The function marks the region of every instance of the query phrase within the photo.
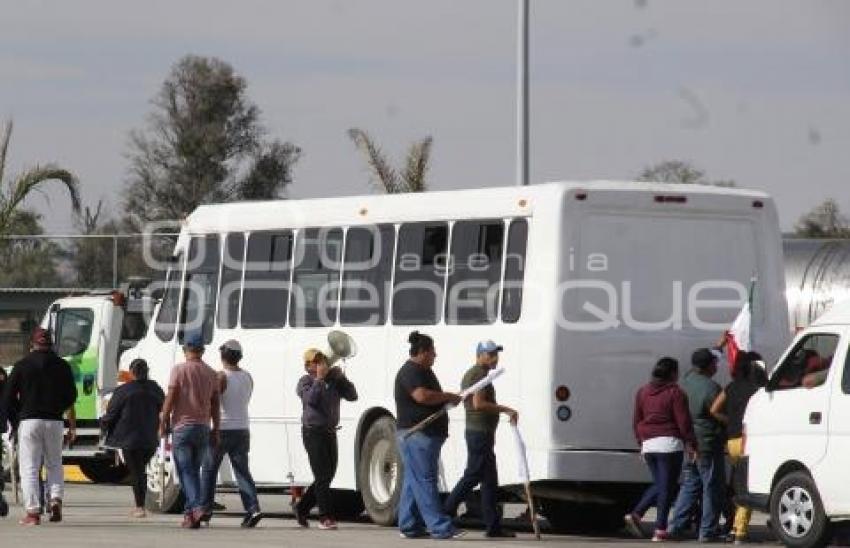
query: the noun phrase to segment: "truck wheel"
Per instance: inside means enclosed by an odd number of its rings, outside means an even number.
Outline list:
[[[113,463],[115,462],[106,460],[100,461],[93,460],[79,462],[78,466],[83,474],[94,483],[108,483],[115,484],[122,483],[127,476],[128,470],[126,466]]]
[[[358,469],[358,487],[367,512],[374,523],[390,527],[396,523],[403,475],[401,460],[397,449],[395,420],[390,417],[382,417],[375,421],[369,429],[363,443]]]
[[[830,522],[826,515],[818,492],[813,480],[807,473],[797,471],[784,476],[773,489],[770,502],[771,525],[780,542],[787,546],[795,548],[809,548],[825,546],[830,537]]]
[[[146,465],[147,487],[145,505],[148,510],[159,513],[181,513],[184,505],[184,497],[177,479],[177,474],[173,459],[167,460],[164,467],[159,466],[159,457],[155,455]],[[164,484],[164,492],[162,487]]]

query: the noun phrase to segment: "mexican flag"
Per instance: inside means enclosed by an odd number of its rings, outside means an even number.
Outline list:
[[[751,335],[750,331],[751,327],[752,308],[756,279],[752,278],[750,284],[748,298],[727,332],[725,336],[727,360],[729,365],[730,374],[734,374],[734,370],[737,357],[739,353],[751,350]]]

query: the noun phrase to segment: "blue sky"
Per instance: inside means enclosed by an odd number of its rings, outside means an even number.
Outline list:
[[[131,2],[90,0],[25,2],[0,0],[0,118],[13,117],[16,125],[10,152],[11,172],[39,161],[56,160],[80,175],[85,202],[117,205],[126,174],[127,132],[143,126],[151,100],[172,64],[186,53],[217,56],[231,63],[249,82],[249,95],[260,107],[269,133],[303,147],[290,196],[307,197],[371,192],[367,172],[344,132],[354,125],[368,130],[398,159],[412,139],[433,135],[432,188],[442,189],[512,184],[514,178],[515,0],[340,0]],[[850,199],[843,191],[850,179],[850,2],[768,0],[695,2],[687,0],[532,0],[532,181],[632,177],[646,165],[669,158],[690,160],[715,178],[734,179],[741,185],[765,190],[776,197],[783,227],[788,229],[802,212],[832,196],[850,213]],[[35,197],[29,204],[43,213],[49,231],[72,229],[63,196],[49,191],[47,198]]]

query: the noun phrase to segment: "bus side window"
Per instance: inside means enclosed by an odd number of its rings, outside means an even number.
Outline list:
[[[340,307],[340,324],[345,325],[366,325],[371,326],[385,324],[388,298],[387,287],[390,280],[395,240],[395,230],[393,225],[381,225],[365,227],[353,227],[347,230]]]
[[[182,344],[186,333],[201,331],[205,343],[211,343],[213,334],[213,324],[217,298],[220,261],[220,239],[218,235],[209,235],[201,237],[192,238],[187,266],[186,285],[185,283],[179,334],[179,340]]]
[[[395,267],[395,281],[393,291],[392,318],[395,325],[430,325],[438,323],[443,304],[443,295],[447,264],[448,227],[446,223],[413,223],[402,225],[399,231],[397,256]]]
[[[495,322],[498,312],[498,294],[502,271],[502,263],[504,239],[504,222],[500,219],[481,221],[459,221],[454,224],[452,231],[451,255],[445,313],[447,324],[490,324]]]
[[[285,325],[289,295],[293,242],[292,232],[286,231],[277,233],[273,232],[259,232],[251,233],[248,239],[247,256],[245,268],[241,315],[241,325],[245,328],[279,328]]]
[[[295,267],[292,288],[292,298],[289,317],[290,327],[308,327],[331,326],[336,324],[342,254],[343,234],[340,228],[330,229],[306,229],[299,232],[296,243]]]
[[[520,317],[522,305],[524,271],[525,271],[528,225],[526,219],[515,219],[511,222],[508,232],[508,239],[505,266],[501,312],[503,323],[516,323]]]
[[[174,334],[176,325],[179,301],[179,295],[180,283],[182,276],[182,257],[178,255],[172,266],[169,270],[166,278],[164,294],[161,303],[154,328],[154,332],[161,341],[165,342],[172,341]]]
[[[237,326],[242,278],[243,262],[245,247],[245,236],[241,233],[231,233],[226,237],[222,263],[221,286],[219,292],[219,302],[217,324],[219,328],[233,328]]]

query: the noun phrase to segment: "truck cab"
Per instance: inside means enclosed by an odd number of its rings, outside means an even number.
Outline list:
[[[41,324],[53,330],[55,351],[71,365],[78,394],[74,408],[77,422],[77,439],[74,445],[63,450],[64,463],[79,465],[83,473],[94,482],[118,482],[127,474],[123,467],[116,463],[115,452],[102,444],[99,420],[105,411],[110,395],[126,375],[119,374],[118,361],[121,354],[136,344],[144,333],[153,307],[153,299],[141,293],[115,290],[111,291],[95,291],[88,295],[60,299],[51,304]]]

